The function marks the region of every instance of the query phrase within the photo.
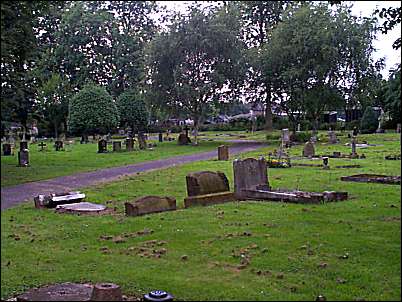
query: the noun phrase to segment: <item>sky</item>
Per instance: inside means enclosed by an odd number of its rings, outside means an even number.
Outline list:
[[[399,24],[394,29],[386,34],[378,33],[376,42],[374,40],[374,46],[376,51],[373,57],[377,60],[384,56],[385,60],[386,66],[382,72],[383,78],[388,78],[388,71],[396,64],[401,64],[401,50],[394,50],[392,47],[393,42],[399,37],[401,37],[401,24]],[[401,1],[344,1],[348,4],[353,4],[352,9],[352,14],[357,15],[355,16],[369,17],[376,8],[401,7]],[[178,10],[184,12],[191,1],[157,1],[158,4],[165,5],[170,10]]]

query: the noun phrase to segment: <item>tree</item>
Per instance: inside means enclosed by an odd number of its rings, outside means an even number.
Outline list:
[[[376,130],[378,126],[378,120],[374,111],[372,107],[370,106],[369,106],[365,109],[360,125],[360,129],[366,133],[374,133]]]
[[[69,105],[68,128],[70,132],[86,134],[105,133],[118,126],[119,120],[119,115],[117,107],[109,93],[104,88],[91,84],[87,84],[71,100]]]
[[[379,11],[378,9],[374,11],[374,14],[378,14],[380,18],[385,19],[384,23],[378,28],[381,29],[382,33],[386,34],[396,26],[401,23],[401,7],[390,7],[388,8],[383,8]],[[401,47],[401,38],[397,38],[397,40],[395,40],[393,44],[393,48],[397,50]]]
[[[148,124],[148,113],[146,108],[146,104],[143,98],[136,90],[130,90],[122,93],[119,97],[117,101],[117,107],[119,111],[120,116],[120,120],[123,125],[127,125],[131,127],[134,132],[144,131]]]
[[[197,5],[189,6],[189,13],[185,15],[176,15],[173,19],[168,31],[160,33],[152,42],[148,54],[149,78],[147,91],[152,94],[152,101],[160,106],[185,113],[194,120],[195,141],[197,145],[198,128],[203,114],[214,100],[221,99],[225,96],[224,87],[228,94],[234,92],[239,86],[243,78],[242,65],[242,54],[243,44],[240,40],[235,12],[226,8],[217,9],[201,8]]]
[[[391,72],[391,74],[386,86],[385,97],[385,106],[384,111],[388,113],[391,119],[395,123],[401,123],[401,69],[399,64],[397,68]]]
[[[326,4],[310,4],[306,3],[301,6],[288,10],[283,21],[273,31],[270,43],[264,46],[261,55],[264,77],[271,79],[274,97],[288,116],[294,131],[297,124],[307,111],[317,120],[320,112],[326,108],[332,108],[340,106],[342,99],[351,104],[358,102],[366,82],[367,76],[372,74],[372,44],[374,29],[374,21],[369,19],[359,19],[351,15],[348,7],[340,6],[333,12],[329,10]],[[316,101],[312,102],[313,97]]]

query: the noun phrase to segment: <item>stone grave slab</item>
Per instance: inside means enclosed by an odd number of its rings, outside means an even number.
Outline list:
[[[57,205],[56,208],[56,212],[61,213],[68,213],[87,214],[97,214],[103,212],[107,210],[106,206],[100,204],[96,204],[88,202],[78,202],[80,203],[63,204]]]
[[[147,196],[146,196],[137,199],[133,202],[125,202],[125,212],[127,216],[138,216],[153,213],[168,211],[176,210],[176,199],[172,197]]]
[[[16,301],[90,301],[93,290],[93,285],[89,284],[80,284],[67,282],[67,283],[45,286],[40,288],[32,289],[23,294],[17,296]]]
[[[198,205],[206,206],[213,204],[227,202],[236,200],[235,194],[230,191],[229,184],[228,180],[223,172],[202,171],[200,172],[191,173],[186,176],[186,180],[188,197],[184,201],[185,207],[187,208],[191,206]]]
[[[229,160],[229,147],[224,145],[222,145],[218,147],[218,160]]]
[[[401,176],[389,176],[385,175],[369,174],[358,174],[354,175],[341,177],[342,182],[343,181],[350,181],[359,182],[374,183],[389,184],[400,185],[401,183]]]
[[[305,157],[314,157],[315,155],[315,150],[314,145],[311,141],[307,141],[309,142],[306,142],[303,150],[302,156]]]
[[[21,167],[28,167],[29,165],[29,150],[27,149],[23,149],[19,151],[18,152],[18,166]]]
[[[43,195],[41,194],[34,198],[34,203],[36,208],[54,208],[58,205],[63,204],[76,203],[81,201],[85,198],[85,194],[78,191],[76,192],[72,192],[54,193],[47,195]]]

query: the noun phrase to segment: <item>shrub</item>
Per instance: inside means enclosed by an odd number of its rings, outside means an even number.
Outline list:
[[[376,130],[378,126],[378,120],[374,111],[372,107],[368,106],[364,112],[363,116],[360,123],[360,128],[362,131],[362,133],[374,133]]]
[[[117,107],[109,93],[103,88],[92,84],[88,84],[71,99],[69,105],[68,128],[69,131],[75,133],[106,133],[118,126],[119,120],[119,115]]]
[[[295,132],[297,133],[292,133],[290,137],[291,141],[298,142],[305,142],[309,141],[311,137],[311,133],[307,132]]]

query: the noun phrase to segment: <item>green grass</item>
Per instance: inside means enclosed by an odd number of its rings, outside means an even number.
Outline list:
[[[56,214],[51,210],[35,210],[32,202],[2,212],[1,299],[23,292],[30,287],[59,282],[113,282],[121,285],[125,295],[144,293],[155,288],[169,291],[179,300],[312,300],[321,294],[329,300],[401,300],[401,205],[400,186],[347,182],[340,181],[341,176],[362,173],[401,175],[401,161],[384,161],[384,155],[400,153],[400,140],[396,134],[361,136],[370,143],[384,145],[357,150],[368,157],[360,160],[330,159],[330,170],[313,167],[294,167],[287,169],[268,169],[269,180],[273,188],[296,188],[313,191],[336,190],[349,192],[349,201],[316,205],[303,205],[268,202],[235,202],[212,206],[183,209],[183,200],[186,195],[185,175],[193,171],[208,170],[225,172],[233,189],[232,163],[213,160],[192,163],[173,168],[144,173],[115,182],[84,189],[88,201],[105,204],[117,208],[116,215],[92,217]],[[180,210],[138,217],[124,217],[124,203],[141,195],[174,195]],[[167,243],[154,249],[166,248],[167,252],[160,259],[139,257],[129,247],[138,247],[148,240],[161,240]],[[153,230],[152,234],[127,239],[123,244],[98,239],[103,235],[116,236],[145,229]],[[336,152],[350,153],[350,147],[339,145],[318,145],[316,153]],[[250,263],[245,269],[237,270],[236,266],[240,264],[240,249],[249,248]],[[257,157],[272,151],[276,146],[241,155]],[[334,165],[353,164],[363,166],[356,169],[335,169]],[[302,145],[290,149],[291,155],[301,155]],[[105,255],[99,250],[106,246],[111,252]],[[188,261],[181,260],[182,255],[188,255]],[[250,232],[252,236],[243,236],[243,232]],[[349,254],[348,259],[341,259],[344,254]]]
[[[145,150],[141,150],[130,152],[113,152],[101,154],[97,153],[98,147],[96,143],[84,144],[77,142],[71,147],[71,151],[61,151],[57,152],[51,147],[51,143],[48,143],[48,151],[43,152],[39,152],[40,148],[37,144],[30,144],[30,167],[17,167],[18,159],[17,152],[12,156],[1,156],[1,187],[9,186],[34,181],[42,180],[82,172],[93,171],[102,168],[114,167],[182,155],[213,150],[222,143],[207,141],[203,141],[197,146],[178,146],[176,141],[170,142],[157,143],[158,145],[153,151]],[[107,149],[112,150],[111,145]]]

